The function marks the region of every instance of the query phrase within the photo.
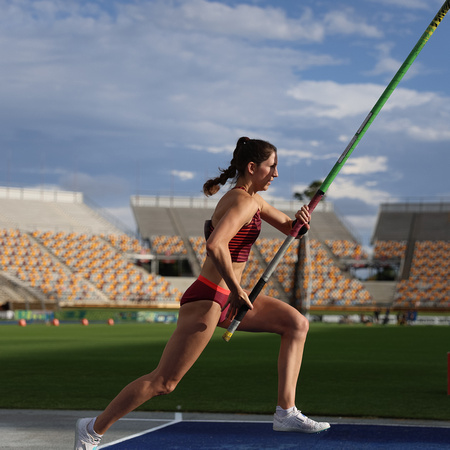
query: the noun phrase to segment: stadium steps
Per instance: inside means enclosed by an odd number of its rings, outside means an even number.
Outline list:
[[[340,258],[335,255],[332,250],[324,241],[320,241],[320,243],[322,247],[326,252],[328,256],[333,262],[333,263],[339,270],[341,274],[342,275],[346,278],[350,279],[354,279],[354,277],[346,270],[346,264],[340,260]]]
[[[2,206],[2,205],[0,200],[0,228],[9,229],[18,229],[18,223],[8,214],[7,214]]]
[[[71,224],[75,229],[80,231],[78,232],[83,232],[87,233],[91,232],[90,227],[85,226],[83,222],[82,222],[73,215],[73,213],[69,213],[69,211],[63,208],[57,203],[52,203],[47,206],[54,210],[56,214],[60,215],[63,220],[67,220],[67,223]],[[73,212],[74,210],[73,205],[70,205]]]
[[[41,250],[49,255],[51,259],[61,265],[66,273],[76,275],[78,274],[72,270],[66,263],[63,259],[60,258],[56,255],[38,239],[28,232],[28,238],[37,245],[38,245]],[[109,303],[110,299],[100,290],[96,286],[96,285],[89,280],[83,277],[83,282],[94,289],[94,291],[98,297],[98,300],[93,301],[95,303],[98,301],[99,304],[105,303]]]
[[[320,241],[320,243],[322,247],[325,251],[329,258],[333,261],[334,265],[340,269],[342,273],[343,265],[341,264],[339,258],[335,255],[331,249],[324,241]],[[345,276],[346,274],[343,273]]]
[[[411,219],[410,227],[404,259],[403,267],[401,274],[401,279],[405,280],[409,278],[410,272],[412,265],[416,240],[415,236],[417,236],[420,226],[420,217],[418,213],[413,213]]]
[[[31,304],[37,304],[42,305],[43,309],[45,309],[44,305],[48,302],[47,298],[34,288],[29,286],[20,280],[4,271],[0,271],[0,298],[2,298],[2,302],[9,301],[14,304],[25,304],[27,307]]]
[[[393,281],[361,281],[365,289],[367,289],[372,297],[376,304],[382,306],[388,306],[393,303],[397,285],[397,282]]]
[[[342,219],[340,219],[334,211],[332,212],[313,212],[311,219],[311,228],[309,232],[311,238],[324,242],[328,239],[355,241],[358,241],[355,237],[344,224]]]

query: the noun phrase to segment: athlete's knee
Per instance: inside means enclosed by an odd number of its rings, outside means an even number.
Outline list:
[[[287,327],[288,332],[297,338],[301,339],[305,339],[309,329],[309,321],[301,313],[294,309],[289,316],[289,323]]]
[[[156,391],[158,396],[163,395],[167,395],[173,392],[177,386],[178,385],[178,381],[171,379],[163,379],[157,384],[157,387]]]
[[[180,380],[176,380],[173,378],[158,374],[157,370],[155,372],[149,374],[147,387],[149,391],[151,397],[154,396],[168,395],[174,391]]]

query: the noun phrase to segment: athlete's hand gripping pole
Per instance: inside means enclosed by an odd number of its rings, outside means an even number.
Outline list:
[[[369,113],[328,175],[308,205],[310,214],[314,210],[337,175],[377,115],[392,93],[437,27],[440,23],[450,8],[450,0],[446,0],[417,43]],[[253,289],[250,294],[249,299],[253,303],[263,288],[281,260],[292,242],[298,235],[303,224],[297,222],[274,257]],[[222,337],[227,342],[229,341],[247,312],[249,307],[243,306],[238,312],[232,322]]]
[[[250,303],[253,303],[269,279],[293,241],[299,234],[304,224],[296,220],[291,231],[263,273],[261,277],[252,290],[249,296]],[[223,335],[223,339],[227,342],[229,341],[247,312],[250,309],[246,306],[242,306],[232,321],[230,325]],[[309,214],[313,211],[324,195],[319,189],[308,204]]]

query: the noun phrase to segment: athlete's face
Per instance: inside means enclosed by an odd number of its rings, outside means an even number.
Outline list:
[[[254,175],[255,175],[255,182],[257,186],[259,191],[263,191],[267,190],[274,178],[278,177],[277,165],[278,161],[276,152],[272,152],[269,158],[256,167]]]

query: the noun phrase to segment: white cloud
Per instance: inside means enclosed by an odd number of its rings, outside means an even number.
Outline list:
[[[343,84],[332,81],[318,81],[306,80],[300,82],[294,87],[288,90],[287,94],[301,103],[301,108],[293,110],[290,114],[298,115],[304,117],[310,117],[340,119],[356,116],[370,111],[381,96],[386,87],[370,83],[357,83]],[[434,92],[419,92],[415,90],[403,88],[397,88],[383,107],[383,111],[391,111],[395,109],[403,110],[430,105],[435,109],[436,105],[445,105],[445,99]]]
[[[393,119],[385,123],[383,127],[386,131],[393,133],[406,133],[411,139],[422,142],[441,142],[450,141],[450,130],[445,120],[440,120],[438,123],[418,124],[407,118],[401,118],[399,119]]]
[[[175,9],[170,12],[173,20],[178,18],[177,28],[194,29],[198,31],[224,34],[264,40],[271,39],[275,40],[296,41],[300,40],[318,42],[323,40],[326,34],[354,35],[378,38],[383,35],[375,26],[367,24],[363,17],[356,16],[352,9],[331,11],[325,15],[323,19],[315,18],[310,8],[304,8],[301,16],[294,18],[287,17],[286,13],[281,8],[269,7],[264,8],[257,6],[245,4],[239,4],[233,7],[219,2],[200,0],[189,0],[182,3],[178,14]]]
[[[192,172],[188,171],[172,170],[170,174],[183,181],[184,181],[193,179],[195,176],[196,175]]]
[[[409,9],[429,9],[428,4],[428,2],[424,2],[423,0],[369,0],[378,4],[384,4],[388,6],[396,6]]]
[[[317,141],[310,141],[310,142],[301,143],[301,147],[311,148],[313,150],[289,150],[281,148],[278,148],[278,155],[284,159],[288,165],[295,164],[299,162],[305,162],[309,160],[326,160],[330,158],[338,158],[338,153],[325,153],[320,151]]]
[[[376,206],[389,200],[392,201],[394,200],[388,192],[366,186],[365,184],[357,184],[352,180],[343,177],[335,179],[327,192],[327,196],[332,200],[347,198],[359,200],[369,205]]]
[[[324,22],[326,27],[326,31],[330,34],[334,34],[355,35],[374,38],[380,38],[384,34],[374,26],[366,23],[362,17],[356,17],[351,9],[345,9],[343,10],[337,10],[330,12],[325,15]]]
[[[331,10],[322,19],[314,15],[311,8],[303,8],[301,16],[297,17],[288,17],[285,11],[280,8],[268,6],[262,7],[246,4],[238,4],[234,7],[220,2],[201,0],[184,0],[179,9],[164,8],[165,13],[179,29],[197,30],[195,31],[229,35],[254,39],[266,40],[270,39],[275,40],[313,42],[322,42],[326,35],[355,35],[374,38],[382,37],[382,33],[376,26],[367,24],[365,18],[356,14],[352,8]]]
[[[346,175],[355,174],[362,175],[360,174],[365,174],[381,172],[385,172],[388,170],[387,163],[387,157],[383,156],[374,157],[368,156],[362,157],[355,157],[349,158],[341,170],[341,173]]]
[[[309,186],[306,184],[302,184],[298,183],[300,184],[295,184],[292,188],[292,192],[295,193],[303,193]]]
[[[383,108],[386,110],[399,109],[408,109],[421,106],[432,105],[434,109],[437,105],[445,103],[444,99],[437,93],[424,91],[423,93],[415,90],[397,87],[389,100]]]
[[[287,159],[291,164],[295,161],[299,161],[300,160],[313,158],[315,157],[314,153],[310,152],[311,151],[294,150],[278,149],[278,155]]]
[[[270,7],[263,8],[246,4],[239,4],[233,7],[218,2],[201,0],[190,0],[183,2],[180,9],[182,22],[177,24],[192,29],[237,36],[241,36],[260,39],[299,40],[318,41],[322,40],[324,35],[323,26],[314,19],[310,10],[306,9],[302,16],[297,19],[288,18],[282,9]]]
[[[375,46],[375,50],[378,52],[377,61],[374,68],[371,70],[364,72],[365,75],[373,76],[387,74],[390,78],[390,79],[394,76],[402,65],[402,61],[397,60],[390,55],[390,53],[394,45],[393,43],[382,43]],[[411,77],[411,74],[418,71],[418,63],[411,67],[410,68],[405,76],[406,78]]]
[[[433,127],[431,126],[427,126],[413,125],[408,128],[408,133],[412,138],[420,141],[435,142],[446,141],[450,141],[450,129],[445,124],[441,124]]]
[[[332,81],[318,81],[307,80],[299,82],[295,87],[288,90],[287,94],[296,100],[302,102],[301,109],[295,110],[296,114],[307,117],[324,117],[338,119],[359,115],[363,112],[369,112],[374,102],[384,89],[381,86],[373,84],[343,84]]]

